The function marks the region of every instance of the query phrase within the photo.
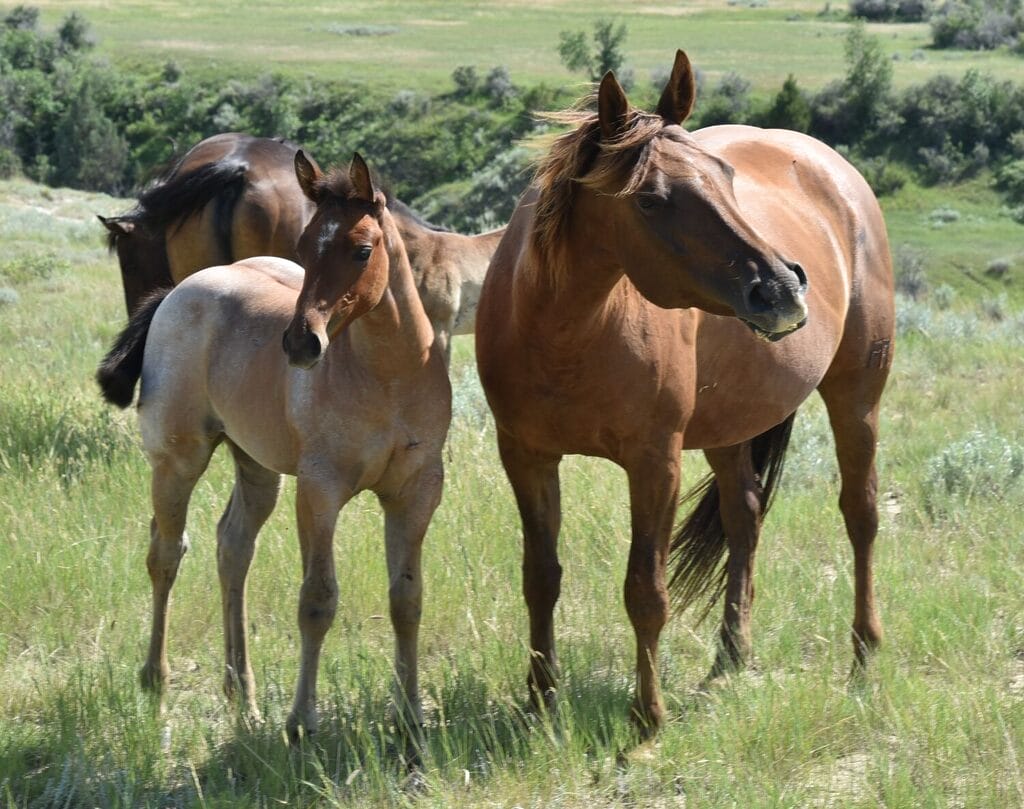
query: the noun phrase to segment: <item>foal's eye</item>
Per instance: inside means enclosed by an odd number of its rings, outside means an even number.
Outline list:
[[[357,248],[354,254],[354,259],[363,262],[367,261],[370,257],[374,248],[369,245],[364,245]]]

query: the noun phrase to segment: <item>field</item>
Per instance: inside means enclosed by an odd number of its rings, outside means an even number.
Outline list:
[[[1024,229],[998,213],[999,202],[983,178],[954,189],[908,187],[884,203],[901,276],[896,362],[884,403],[879,461],[881,518],[876,570],[886,642],[864,684],[849,684],[852,563],[837,506],[838,486],[827,419],[817,399],[800,410],[779,497],[766,521],[757,568],[753,668],[704,697],[693,690],[710,663],[716,624],[678,616],[663,634],[661,668],[670,721],[655,741],[637,745],[625,717],[632,691],[633,638],[621,599],[629,533],[624,474],[608,463],[575,457],[563,463],[563,595],[555,616],[565,680],[558,719],[525,717],[526,613],[520,591],[520,541],[514,504],[495,452],[494,431],[475,373],[471,339],[457,337],[452,372],[455,401],[445,495],[427,539],[420,672],[427,716],[424,767],[415,779],[395,760],[396,741],[386,719],[392,653],[380,513],[374,498],[362,495],[342,513],[336,540],[342,602],[320,666],[321,733],[302,750],[289,748],[282,731],[297,673],[299,562],[290,482],[260,539],[249,585],[252,648],[264,725],[244,728],[220,693],[223,648],[213,532],[231,486],[231,466],[220,452],[194,495],[189,527],[192,543],[173,592],[169,651],[174,679],[162,714],[136,683],[149,632],[148,473],[132,412],[115,411],[101,402],[91,375],[124,320],[119,277],[93,215],[124,210],[128,201],[13,181],[0,182],[0,593],[0,804],[6,807],[347,806],[498,807],[1024,807],[1024,398]],[[294,56],[248,46],[222,62],[244,72],[256,63],[327,76],[346,57],[362,79],[377,80],[360,47],[387,61],[393,46],[413,61],[379,68],[384,83],[445,81],[455,63],[509,62],[514,74],[572,81],[553,56],[557,30],[585,27],[612,4],[476,3],[456,20],[445,3],[344,4],[293,17],[280,3],[246,4],[247,30],[255,43],[289,42]],[[811,26],[822,38],[783,39],[765,59],[743,56],[742,22],[784,33],[811,22],[823,4],[794,2],[755,8],[703,1],[678,17],[657,13],[654,4],[629,6],[629,51],[639,72],[660,65],[663,52],[695,36],[713,70],[736,64],[765,87],[776,87],[791,68],[809,86],[841,72],[840,40],[828,20]],[[74,7],[86,13],[107,53],[126,59],[207,60],[214,32],[241,13],[233,4],[41,2],[48,25]],[[324,26],[373,22],[401,29],[378,38],[328,35]],[[922,48],[926,30],[914,26],[895,32],[891,47]],[[920,63],[901,59],[896,71],[936,69],[937,53]],[[704,473],[702,458],[689,454],[684,464],[690,484]],[[810,62],[798,71],[783,60],[800,49]],[[499,50],[484,35],[496,29],[507,35]],[[152,9],[161,14],[160,41],[153,40]],[[1021,63],[990,57],[995,72]],[[414,31],[430,52],[417,62]]]
[[[712,0],[669,4],[630,0],[626,2],[556,0],[451,2],[353,2],[297,6],[265,0],[197,4],[181,0],[110,2],[103,0],[38,0],[44,25],[54,26],[72,9],[83,13],[92,26],[101,53],[121,63],[148,63],[171,60],[200,75],[256,75],[271,71],[392,87],[442,91],[450,87],[450,73],[459,64],[475,65],[480,71],[505,64],[516,83],[576,84],[581,78],[562,68],[557,56],[558,34],[564,30],[590,30],[594,19],[606,18],[627,23],[629,33],[623,49],[639,83],[646,83],[652,71],[664,74],[677,47],[686,49],[695,63],[713,81],[727,71],[737,71],[760,92],[776,91],[788,73],[794,73],[806,88],[817,89],[842,75],[842,44],[847,25],[824,9],[845,10],[846,3],[821,0],[789,0],[782,2],[731,2]],[[956,75],[977,66],[1001,78],[1019,78],[1019,59],[1003,52],[975,53],[930,51],[927,24],[870,26],[896,60],[896,86],[917,83],[939,71]]]

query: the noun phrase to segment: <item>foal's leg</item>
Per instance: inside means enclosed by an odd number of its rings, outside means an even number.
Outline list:
[[[886,375],[884,370],[871,368],[844,376],[830,376],[818,387],[827,408],[834,436],[841,479],[840,507],[854,554],[855,592],[855,606],[852,633],[855,673],[865,665],[868,655],[881,644],[883,633],[874,598],[872,563],[874,541],[878,530],[877,491],[877,476],[874,462],[878,433],[879,402]]]
[[[763,491],[752,464],[750,443],[746,442],[735,446],[704,451],[714,473],[719,494],[719,511],[728,546],[724,611],[715,661],[707,677],[708,681],[744,667],[752,651],[750,618],[754,592],[753,575],[754,559],[759,536],[763,506]]]
[[[400,492],[392,496],[381,496],[380,500],[385,512],[386,559],[388,568],[390,615],[395,635],[395,670],[394,705],[397,726],[400,731],[417,729],[424,723],[418,689],[418,635],[422,606],[421,548],[429,522],[440,501],[444,474],[439,461],[422,469],[403,484]]]
[[[659,682],[657,656],[660,634],[670,615],[670,601],[666,584],[666,569],[673,523],[678,501],[680,476],[681,435],[675,434],[666,446],[653,453],[645,453],[627,467],[630,495],[632,538],[624,587],[625,605],[636,636],[636,692],[630,716],[645,737],[657,730],[664,722],[664,708]]]
[[[212,451],[212,445],[182,439],[176,448],[177,452],[174,456],[163,453],[151,455],[153,516],[150,528],[150,543],[147,559],[147,567],[151,581],[153,598],[152,628],[148,654],[140,673],[140,680],[144,688],[158,693],[162,692],[170,673],[166,651],[169,595],[177,574],[180,561],[189,546],[185,530],[189,499],[196,483],[205,469]]]
[[[280,476],[255,462],[234,444],[229,444],[235,460],[236,481],[228,506],[219,523],[217,531],[218,545],[217,561],[221,587],[226,663],[224,689],[229,698],[233,697],[236,687],[240,688],[245,711],[250,719],[258,720],[259,716],[255,695],[255,683],[247,646],[246,580],[255,547],[257,534],[274,509],[280,485]]]
[[[549,709],[554,709],[558,674],[553,625],[553,611],[560,594],[561,568],[558,560],[557,545],[561,519],[558,467],[561,456],[538,455],[520,446],[500,431],[498,441],[500,456],[515,495],[522,523],[524,543],[523,560],[523,590],[529,615],[530,661],[528,684],[532,704],[538,709],[542,703]]]
[[[309,736],[317,731],[316,688],[319,659],[324,637],[332,624],[337,609],[338,591],[333,554],[333,535],[340,508],[353,494],[333,479],[300,475],[297,482],[296,507],[303,576],[298,608],[298,622],[301,635],[300,671],[294,702],[285,727],[293,744],[298,741],[301,726]]]

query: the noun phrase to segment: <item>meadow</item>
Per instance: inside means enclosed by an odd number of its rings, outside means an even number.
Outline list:
[[[999,202],[984,176],[958,188],[908,186],[884,202],[900,283],[896,361],[883,406],[879,463],[881,520],[875,575],[887,639],[864,683],[849,683],[852,561],[838,509],[838,482],[827,418],[816,398],[800,409],[779,496],[765,523],[756,574],[753,667],[705,696],[694,690],[711,662],[716,624],[678,615],[663,633],[661,667],[670,720],[656,740],[638,745],[625,718],[632,692],[633,637],[621,598],[629,535],[625,475],[602,461],[569,457],[563,464],[563,589],[555,624],[565,680],[556,719],[525,714],[527,652],[517,511],[496,455],[493,426],[476,376],[471,338],[457,338],[452,368],[454,405],[445,494],[426,541],[420,663],[427,721],[422,769],[413,779],[397,759],[398,741],[386,718],[392,652],[380,512],[372,496],[360,496],[343,511],[335,541],[342,599],[321,662],[321,733],[302,749],[289,748],[283,730],[297,673],[299,561],[290,481],[260,539],[249,582],[250,631],[263,725],[244,727],[220,692],[223,661],[214,531],[231,487],[231,463],[219,452],[193,497],[189,526],[192,543],[173,591],[169,653],[173,676],[164,712],[137,686],[149,632],[148,473],[132,412],[114,411],[99,399],[92,372],[124,320],[120,281],[93,214],[123,211],[129,201],[13,180],[0,182],[0,620],[0,805],[7,807],[349,806],[492,807],[1024,807],[1024,398],[1024,229],[999,213]],[[708,65],[742,65],[747,77],[777,88],[794,53],[821,60],[806,66],[808,84],[842,72],[838,33],[784,40],[763,59],[718,48],[741,29],[719,23],[757,20],[790,32],[821,10],[820,1],[751,8],[702,1],[677,19],[649,6],[550,3],[475,3],[453,34],[447,3],[359,4],[286,14],[279,3],[246,3],[249,43],[229,58],[233,69],[337,70],[341,49],[366,82],[446,82],[453,65],[433,52],[418,63],[411,32],[469,64],[512,59],[512,72],[570,80],[553,53],[557,30],[584,27],[603,10],[629,9],[631,57],[644,69],[662,64],[666,41],[705,35]],[[242,37],[234,4],[193,5],[164,3],[39,2],[49,24],[73,7],[86,12],[108,53],[124,59],[192,58],[212,70],[229,62],[211,42],[214,28]],[[368,22],[401,29],[374,38],[324,33],[323,25]],[[920,48],[925,27],[909,25],[894,33],[891,47]],[[295,59],[254,47],[276,33],[295,48]],[[366,47],[386,62],[393,46],[413,61],[367,67]],[[706,468],[698,453],[685,458],[686,482],[696,483]],[[143,35],[156,8],[161,16],[160,43]],[[997,65],[1021,65],[1004,54],[971,56]],[[499,50],[488,38],[496,26],[506,35]],[[896,76],[915,65],[901,58]]]
[[[291,5],[267,0],[250,0],[197,4],[182,0],[107,2],[103,0],[37,0],[45,27],[53,27],[70,11],[82,12],[92,28],[99,52],[119,63],[146,65],[171,60],[198,76],[258,75],[271,71],[297,77],[310,76],[389,88],[437,92],[449,86],[451,71],[458,65],[474,65],[485,71],[496,65],[506,66],[516,84],[576,84],[582,79],[561,66],[556,48],[561,30],[591,30],[594,19],[606,18],[629,25],[624,51],[638,83],[646,84],[652,72],[664,76],[676,47],[684,47],[711,81],[730,71],[740,72],[759,93],[776,92],[788,73],[796,74],[805,88],[815,90],[842,76],[842,43],[848,26],[842,16],[847,3],[822,0],[787,0],[783,2],[703,0],[669,4],[634,0],[579,2],[575,0],[480,0],[458,3],[405,1]],[[1019,78],[1020,58],[1005,52],[931,51],[928,24],[871,25],[895,60],[894,85],[903,88],[942,71],[957,76],[974,66],[1001,78]]]

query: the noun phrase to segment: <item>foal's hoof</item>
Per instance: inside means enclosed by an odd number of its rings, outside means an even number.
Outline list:
[[[287,719],[285,728],[290,745],[295,746],[299,746],[305,741],[311,740],[315,736],[317,729],[317,723],[315,719],[311,719],[302,720],[294,713]]]

